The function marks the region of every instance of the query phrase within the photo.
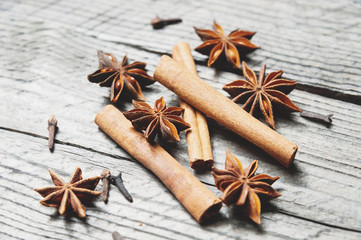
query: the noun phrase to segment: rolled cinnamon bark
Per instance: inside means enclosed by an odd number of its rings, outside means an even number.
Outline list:
[[[154,74],[154,79],[175,93],[194,107],[218,122],[259,147],[262,149],[283,165],[289,167],[293,161],[298,148],[295,144],[290,141],[253,117],[232,101],[188,70],[169,57],[164,55],[161,59],[156,68]]]
[[[209,217],[218,213],[222,205],[221,200],[206,187],[158,144],[153,144],[149,143],[142,133],[135,130],[129,120],[125,118],[123,114],[118,109],[111,105],[107,105],[96,115],[95,122],[99,127],[102,130],[125,150],[137,160],[156,175],[176,197],[196,220],[200,223],[205,222]]]
[[[188,152],[190,160],[190,166],[194,169],[200,170],[203,169],[209,169],[213,164],[213,157],[207,121],[203,114],[180,98],[179,101],[181,107],[185,109],[183,114],[184,120],[190,124],[191,128],[186,130],[186,136]],[[172,55],[173,59],[177,61],[194,74],[197,75],[197,72],[192,54],[189,45],[185,42],[180,42],[173,48]]]

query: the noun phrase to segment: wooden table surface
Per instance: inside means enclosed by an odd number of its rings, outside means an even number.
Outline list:
[[[112,239],[111,233],[116,230],[126,239],[361,239],[361,80],[361,2],[352,0],[288,1],[284,0],[228,1],[160,1],[142,0],[138,1],[22,0],[1,0],[0,5],[0,193],[0,239]],[[289,96],[302,110],[324,114],[335,114],[330,127],[303,118],[296,113],[276,117],[277,131],[297,144],[299,148],[294,164],[287,170],[256,147],[212,120],[208,118],[216,167],[223,169],[226,146],[247,166],[254,159],[261,161],[258,172],[282,177],[273,185],[283,196],[263,205],[260,227],[243,216],[234,208],[223,207],[220,216],[207,225],[200,226],[157,178],[112,141],[94,123],[95,114],[109,102],[109,88],[102,88],[88,82],[86,75],[95,71],[98,65],[96,53],[98,49],[113,53],[120,58],[127,53],[131,61],[145,61],[151,76],[162,54],[170,54],[173,46],[180,40],[187,41],[193,49],[201,43],[192,26],[210,29],[214,19],[228,32],[237,28],[257,32],[252,42],[262,47],[248,56],[247,63],[257,72],[265,62],[269,71],[284,69],[284,77],[298,81],[298,86]],[[41,196],[32,189],[52,185],[48,172],[50,167],[67,180],[77,166],[82,168],[84,177],[99,175],[104,168],[122,172],[126,187],[133,196],[134,202],[129,204],[115,188],[111,192],[109,203],[105,205],[99,197],[87,211],[86,221],[71,216],[61,217],[55,209],[40,205]],[[193,52],[200,78],[227,95],[221,88],[225,84],[242,77],[239,72],[230,70],[220,71],[206,67],[207,57]],[[198,174],[189,168],[185,137],[182,133],[180,143],[165,146],[168,151],[217,195],[222,195],[214,186],[214,181],[209,172]],[[143,92],[151,105],[162,95],[170,106],[179,104],[177,96],[156,82]],[[47,147],[47,120],[53,113],[60,123],[54,152],[50,153]],[[157,14],[162,18],[181,17],[184,22],[154,31],[149,23]],[[131,110],[131,104],[127,102],[119,105],[120,110]]]

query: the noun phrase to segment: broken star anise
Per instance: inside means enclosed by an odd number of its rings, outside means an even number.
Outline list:
[[[245,80],[237,80],[225,85],[222,89],[230,94],[234,102],[240,102],[244,103],[242,109],[249,110],[249,114],[253,114],[256,107],[260,109],[265,118],[267,123],[275,130],[275,125],[272,106],[272,102],[280,105],[291,111],[296,111],[301,112],[302,110],[295,105],[286,95],[292,91],[296,87],[297,83],[296,81],[282,79],[282,70],[268,74],[265,79],[266,64],[262,66],[260,71],[258,81],[255,73],[249,68],[245,62],[242,62],[243,73]]]
[[[271,187],[271,186],[275,181],[279,179],[279,176],[275,177],[271,177],[265,174],[254,175],[258,167],[258,161],[255,160],[244,170],[239,160],[232,154],[228,148],[227,149],[225,164],[225,170],[220,170],[213,167],[212,172],[215,181],[216,187],[223,192],[221,199],[227,206],[234,204],[242,207],[242,212],[258,224],[262,223],[260,219],[261,205],[260,197],[265,200],[267,200],[281,196],[282,195]]]
[[[128,65],[127,55],[124,56],[122,61],[120,64],[114,55],[107,53],[103,53],[102,51],[98,51],[99,69],[87,76],[90,82],[97,83],[101,86],[111,87],[110,100],[115,103],[118,101],[119,97],[123,90],[123,89],[133,98],[140,101],[144,101],[146,100],[142,93],[141,86],[146,86],[154,83],[154,79],[145,72],[146,63],[142,62],[135,62]]]
[[[39,202],[48,207],[53,207],[58,208],[59,214],[64,215],[67,211],[70,206],[79,218],[86,218],[86,209],[83,203],[87,203],[93,200],[99,196],[102,193],[98,191],[93,191],[97,185],[100,179],[99,175],[95,177],[84,179],[82,177],[82,172],[80,168],[76,168],[75,172],[68,183],[65,183],[62,178],[53,171],[54,170],[49,169],[50,174],[53,182],[56,185],[52,187],[47,187],[34,190],[45,198]]]
[[[226,59],[233,67],[237,68],[241,68],[240,59],[240,54],[244,55],[253,51],[260,48],[249,41],[254,36],[255,32],[237,30],[233,31],[226,37],[221,26],[214,21],[213,28],[214,30],[199,29],[194,27],[195,31],[204,43],[197,47],[195,50],[204,55],[209,55],[208,67],[212,66],[219,59]]]
[[[145,129],[144,136],[150,140],[154,140],[155,136],[158,134],[160,135],[162,140],[170,142],[179,142],[180,140],[178,133],[191,127],[190,125],[183,120],[180,116],[184,111],[184,109],[179,107],[172,107],[166,108],[166,104],[162,96],[161,98],[156,101],[153,109],[146,103],[142,102],[138,102],[133,100],[134,109],[123,113],[125,117],[131,121],[133,125],[136,129],[144,131]]]

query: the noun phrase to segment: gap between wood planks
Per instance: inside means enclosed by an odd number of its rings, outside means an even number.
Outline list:
[[[93,149],[94,148],[85,147],[81,145],[69,142],[59,141],[61,140],[55,140],[55,143],[69,146],[96,153],[109,157],[128,161],[135,162],[132,158],[129,158],[118,155],[111,154]],[[349,231],[357,233],[361,233],[361,231],[355,229],[343,227],[336,225],[321,222],[307,218],[299,216],[283,211],[279,209],[275,209],[272,211],[282,214],[299,219],[322,225],[327,227],[336,228],[342,230]],[[48,140],[48,137],[33,133],[16,129],[0,126],[0,130],[12,132],[29,136],[45,140]],[[207,182],[201,181],[202,183],[207,185],[211,187],[215,187],[215,185]]]
[[[359,105],[361,105],[361,96],[357,95],[349,94],[330,89],[314,86],[307,84],[303,84],[298,82],[296,88],[298,90],[307,92],[334,99]],[[152,50],[137,44],[133,44],[126,42],[122,42],[117,40],[101,39],[96,36],[91,34],[90,37],[104,41],[112,42],[118,44],[130,47],[135,49],[140,50],[151,53],[161,56],[166,55],[170,56],[172,54],[154,50]],[[239,74],[239,70],[229,67],[225,67],[219,70]],[[207,66],[207,62],[196,59],[194,58],[196,65]],[[259,72],[255,71],[257,74]],[[298,81],[295,78],[294,80]]]

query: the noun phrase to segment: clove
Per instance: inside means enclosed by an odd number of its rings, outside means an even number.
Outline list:
[[[124,185],[123,180],[121,176],[122,175],[120,171],[119,174],[117,176],[111,175],[110,176],[111,183],[116,186],[119,190],[129,202],[133,202],[133,198],[132,197],[127,190]]]
[[[113,240],[124,240],[124,238],[116,231],[115,230],[112,234]]]
[[[102,171],[100,176],[103,184],[102,188],[102,192],[101,196],[104,202],[107,203],[108,201],[109,196],[110,182],[110,171],[107,169],[106,169]]]
[[[161,29],[168,25],[174,24],[182,22],[182,19],[178,18],[168,19],[162,19],[157,16],[151,20],[151,24],[153,27],[153,29]]]
[[[57,131],[58,127],[57,126],[57,118],[56,120],[55,116],[51,116],[49,120],[48,121],[48,132],[49,130],[48,147],[51,152],[52,152],[54,148],[54,143],[55,135]]]
[[[318,113],[306,112],[304,111],[300,113],[300,116],[306,118],[319,122],[327,124],[331,124],[332,122],[332,120],[333,114],[323,115]]]

